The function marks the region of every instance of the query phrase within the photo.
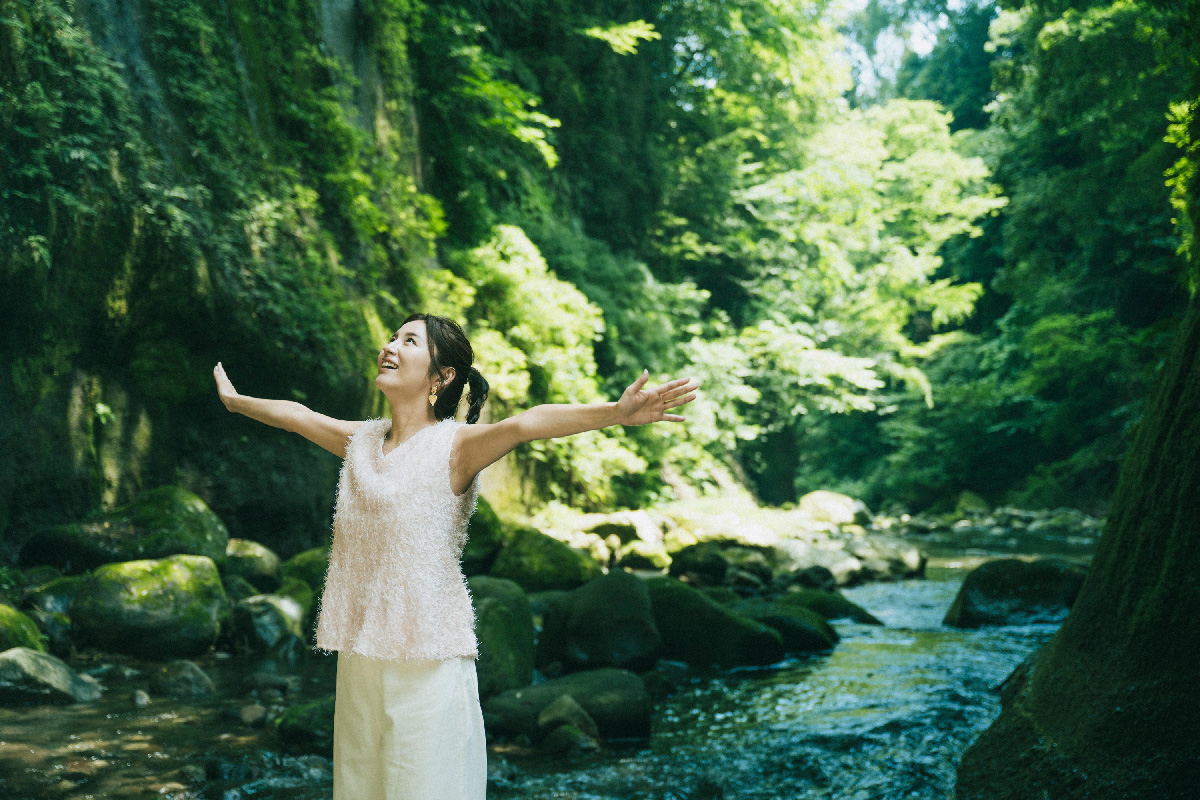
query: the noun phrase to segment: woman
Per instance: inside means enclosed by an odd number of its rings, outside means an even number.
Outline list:
[[[665,412],[694,400],[698,383],[680,378],[646,390],[646,371],[613,403],[541,405],[493,424],[476,423],[489,386],[473,365],[473,351],[460,326],[444,317],[413,313],[379,352],[375,383],[389,401],[391,418],[360,421],[335,420],[294,402],[239,396],[219,363],[213,373],[225,408],[297,433],[344,459],[338,486],[330,561],[316,629],[316,648],[338,652],[334,731],[334,800],[483,800],[486,789],[486,750],[474,663],[477,654],[473,610],[459,563],[469,518],[475,509],[479,472],[524,442],[560,437],[613,425],[632,425],[685,419]],[[465,386],[471,390],[465,424],[454,419]]]

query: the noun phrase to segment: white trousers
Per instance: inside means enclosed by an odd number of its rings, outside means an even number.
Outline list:
[[[333,800],[485,800],[487,779],[486,743],[474,661],[466,658],[431,661],[383,660],[339,651],[337,664],[333,746]]]

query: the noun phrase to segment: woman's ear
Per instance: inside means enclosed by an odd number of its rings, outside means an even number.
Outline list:
[[[454,380],[456,376],[456,370],[452,367],[446,367],[441,372],[440,385],[443,387],[450,385]]]

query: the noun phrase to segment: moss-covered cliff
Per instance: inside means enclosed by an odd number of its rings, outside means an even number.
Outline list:
[[[212,399],[210,369],[220,357],[246,390],[270,394],[283,385],[332,414],[362,415],[369,401],[363,374],[387,318],[423,299],[417,269],[429,261],[440,218],[437,203],[416,191],[416,153],[405,45],[408,4],[389,0],[367,3],[237,0],[214,3],[151,0],[4,0],[0,5],[0,195],[0,474],[0,530],[17,537],[27,522],[78,517],[87,509],[126,502],[138,488],[176,481],[204,495],[234,530],[311,545],[326,532],[336,463],[316,448],[230,417]]]

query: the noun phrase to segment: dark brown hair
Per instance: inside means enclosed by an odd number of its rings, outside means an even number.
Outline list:
[[[408,316],[401,325],[416,320],[424,321],[427,329],[427,341],[431,362],[429,376],[440,379],[442,370],[449,367],[455,370],[455,378],[438,391],[434,412],[436,418],[441,419],[455,416],[465,388],[469,386],[469,401],[466,422],[472,424],[478,421],[482,407],[488,396],[489,384],[472,364],[474,359],[473,349],[462,328],[451,319],[431,314],[416,313]]]

